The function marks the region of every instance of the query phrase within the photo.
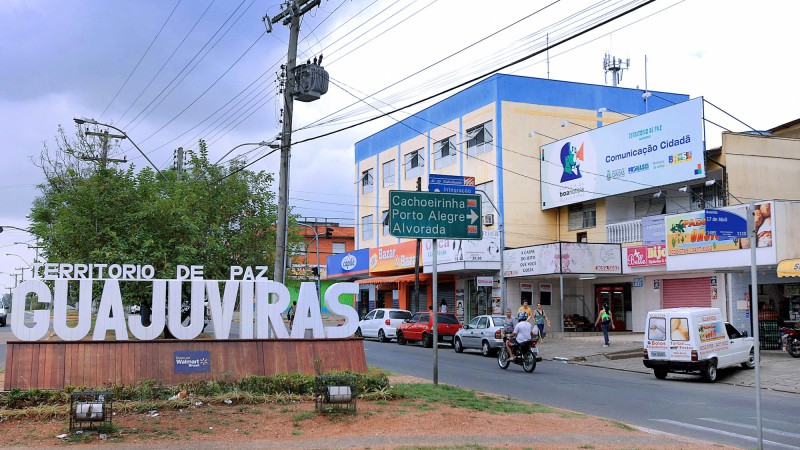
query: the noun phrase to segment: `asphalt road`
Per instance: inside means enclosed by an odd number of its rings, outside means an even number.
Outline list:
[[[539,362],[533,374],[524,373],[521,366],[512,364],[507,370],[499,369],[495,358],[486,358],[477,353],[456,354],[451,347],[442,345],[439,349],[439,382],[543,404],[606,418],[650,429],[743,448],[757,447],[755,392],[752,388],[707,383],[698,377],[674,375],[667,380],[658,380],[646,374],[548,361]],[[800,449],[800,396],[762,390],[761,408],[764,449]],[[400,346],[393,342],[384,344],[365,340],[366,363],[398,373],[433,380],[433,351],[416,345]]]

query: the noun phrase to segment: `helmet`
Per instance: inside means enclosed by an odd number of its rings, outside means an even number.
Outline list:
[[[518,320],[523,321],[527,320],[527,316],[526,312],[522,311],[521,310],[518,314]]]

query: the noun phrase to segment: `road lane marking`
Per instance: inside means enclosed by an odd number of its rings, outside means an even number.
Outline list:
[[[743,428],[750,430],[756,430],[756,426],[727,421],[719,419],[711,418],[699,418],[702,420],[716,423],[724,425],[728,425]],[[771,433],[791,438],[800,439],[800,434],[788,432],[783,431],[770,428],[766,428],[762,427],[762,431]]]
[[[741,439],[751,442],[757,442],[757,439],[753,437],[707,427],[680,422],[667,419],[650,419],[655,421],[705,432],[711,432]],[[768,444],[772,447],[779,448],[783,448],[793,450],[800,450],[800,447],[780,443],[768,440],[763,440],[763,444]]]

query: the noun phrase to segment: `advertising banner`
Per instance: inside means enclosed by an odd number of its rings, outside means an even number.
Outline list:
[[[193,351],[188,350],[184,351],[174,351],[174,373],[210,373],[211,369],[210,356],[210,352],[207,350]]]
[[[389,272],[404,269],[412,268],[415,266],[416,254],[416,241],[408,241],[403,243],[369,249],[370,256],[369,259],[369,273]]]
[[[497,230],[484,230],[482,239],[478,240],[442,239],[437,240],[438,251],[437,258],[437,264],[465,261],[484,262],[500,262],[500,232]],[[426,238],[422,243],[423,265],[432,265],[432,240]]]
[[[367,248],[336,255],[331,255],[326,259],[327,271],[327,278],[344,278],[356,275],[369,273],[369,265],[370,249]]]
[[[666,265],[667,249],[665,245],[650,245],[648,246],[638,246],[625,248],[626,259],[628,267],[642,267]]]
[[[563,242],[508,250],[504,251],[504,276],[509,277],[529,276],[564,273],[589,274],[617,274],[622,273],[622,258],[619,244],[598,244]]]
[[[642,234],[642,244],[647,245],[666,244],[665,219],[666,215],[658,215],[656,216],[649,216],[641,218]]]
[[[703,123],[703,98],[697,98],[557,141],[541,147],[541,180],[542,210],[578,203],[594,199],[640,190],[648,187],[671,184],[705,177]]]
[[[741,232],[740,225],[742,219],[746,220],[746,204],[724,208],[724,217],[715,210],[713,227],[715,235],[708,232],[706,211],[699,211],[667,217],[665,221],[667,237],[668,256],[715,252],[750,248],[750,239],[733,237]],[[771,247],[773,234],[772,211],[772,202],[767,202],[756,205],[755,222],[757,241],[757,247]],[[724,222],[717,220],[721,217],[727,218]],[[729,217],[738,216],[736,220]]]

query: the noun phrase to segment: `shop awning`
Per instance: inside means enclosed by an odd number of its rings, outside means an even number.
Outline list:
[[[800,277],[800,259],[793,259],[789,260],[784,260],[779,263],[777,269],[777,273],[778,277]]]
[[[406,274],[402,275],[376,277],[355,281],[359,284],[390,284],[413,283],[415,278],[415,274]],[[419,278],[420,282],[426,282],[432,279],[432,275],[420,273]]]

